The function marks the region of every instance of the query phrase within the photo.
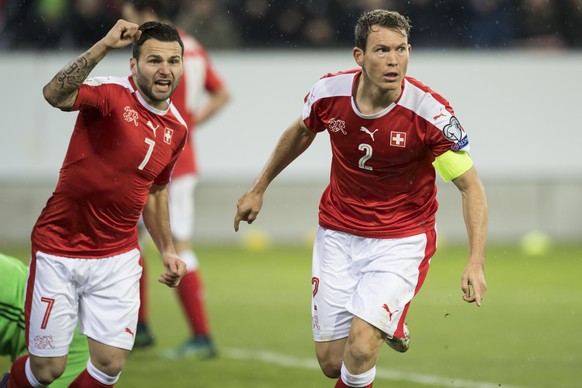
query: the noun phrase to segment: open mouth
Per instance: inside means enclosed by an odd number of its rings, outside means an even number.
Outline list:
[[[170,80],[158,80],[154,82],[154,83],[158,90],[163,91],[169,91],[172,85]]]
[[[396,81],[398,78],[399,74],[396,72],[389,72],[384,74],[384,78],[390,81]]]

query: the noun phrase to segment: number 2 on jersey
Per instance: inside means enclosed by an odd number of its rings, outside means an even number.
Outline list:
[[[143,170],[143,169],[147,164],[153,152],[155,145],[156,144],[154,140],[147,138],[145,138],[144,142],[148,144],[148,150],[143,160],[139,166],[138,167],[139,170]]]
[[[373,151],[372,147],[368,144],[363,143],[358,146],[359,151],[364,151],[365,153],[359,160],[358,164],[360,169],[371,171],[374,169],[371,166],[367,166],[365,163],[372,157],[372,151]]]

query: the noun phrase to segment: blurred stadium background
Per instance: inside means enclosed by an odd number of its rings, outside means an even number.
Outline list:
[[[234,98],[224,112],[196,132],[202,176],[198,192],[197,240],[208,243],[237,242],[255,229],[267,232],[272,242],[297,243],[309,237],[316,223],[318,198],[327,180],[330,152],[324,135],[272,185],[260,221],[238,235],[231,231],[236,199],[244,192],[262,166],[282,130],[300,114],[303,96],[322,74],[355,66],[351,57],[352,27],[362,9],[380,7],[395,8],[411,16],[413,23],[413,52],[408,74],[418,78],[449,98],[472,141],[472,155],[487,187],[491,211],[491,242],[515,242],[531,231],[540,231],[556,241],[577,240],[581,234],[582,157],[578,149],[582,139],[576,119],[580,102],[582,51],[582,0],[361,1],[322,0],[316,1],[217,0],[183,1],[175,2],[179,22],[206,45],[216,66],[231,90]],[[0,0],[0,70],[5,76],[3,82],[2,124],[0,134],[4,140],[0,160],[0,219],[0,240],[12,243],[26,243],[30,229],[56,181],[76,114],[61,114],[42,100],[41,87],[72,57],[102,36],[119,16],[119,1],[75,0]],[[439,184],[440,215],[439,228],[442,239],[457,242],[465,238],[458,195],[453,185]],[[94,71],[94,75],[129,73],[129,49],[109,55]]]
[[[269,349],[299,357],[313,357],[308,318],[309,288],[285,286],[276,293],[287,273],[295,284],[309,274],[309,241],[317,223],[317,204],[328,177],[330,153],[325,134],[272,184],[259,219],[236,234],[232,229],[236,200],[250,186],[285,127],[301,113],[303,96],[322,74],[356,66],[351,57],[352,27],[361,10],[380,7],[397,9],[413,18],[413,51],[408,74],[427,83],[448,98],[472,141],[471,153],[485,184],[490,207],[490,301],[492,307],[476,330],[489,339],[479,342],[473,353],[484,353],[477,361],[490,370],[458,363],[463,357],[476,357],[463,348],[440,364],[431,359],[442,347],[455,347],[427,337],[433,329],[451,337],[452,327],[476,325],[480,318],[451,302],[451,293],[457,293],[463,253],[457,252],[452,266],[437,267],[434,283],[428,283],[417,314],[418,341],[429,341],[424,351],[408,359],[426,366],[421,372],[476,379],[485,383],[400,383],[400,387],[430,385],[496,387],[497,381],[531,387],[576,387],[579,381],[575,365],[581,365],[579,332],[582,286],[579,284],[582,233],[582,131],[579,122],[582,86],[582,0],[343,1],[183,0],[175,2],[181,16],[176,20],[203,42],[234,97],[225,110],[196,133],[201,173],[197,196],[196,243],[205,247],[200,255],[220,344],[242,349]],[[2,74],[2,103],[0,104],[0,249],[22,256],[27,252],[31,228],[54,187],[76,115],[62,113],[44,103],[41,88],[67,62],[102,36],[119,16],[119,0],[0,0],[0,74]],[[453,185],[439,183],[441,258],[452,254],[447,248],[466,242],[458,192]],[[270,312],[280,317],[277,323],[296,330],[281,337],[266,336],[256,343],[244,337],[252,328],[232,324],[232,286],[255,303],[248,310],[237,308],[238,316],[252,315],[255,326],[261,314]],[[236,369],[238,383],[192,385],[175,374],[175,386],[274,387],[286,367],[259,367],[263,374],[274,374],[272,380],[256,384],[259,377],[247,374],[246,365],[232,361],[209,367]],[[93,75],[129,74],[129,49],[111,54],[94,70]],[[152,355],[135,356],[145,370],[130,362],[128,374],[149,376],[147,368],[170,366],[161,362],[158,366]],[[273,298],[263,298],[262,290],[249,288],[252,279],[269,278],[280,271],[269,290]],[[456,322],[434,324],[432,313],[448,316],[454,310]],[[165,308],[166,291],[155,292],[154,311]],[[316,370],[300,378],[317,382],[302,386],[325,386]],[[232,269],[248,282],[236,283],[240,279],[230,275],[226,284],[221,271]],[[263,249],[269,246],[299,246],[290,253]],[[398,370],[416,371],[406,362],[387,363]],[[242,245],[246,250],[223,251],[217,247]],[[457,334],[469,339],[473,330],[466,326]],[[181,322],[176,304],[166,308]],[[285,293],[303,292],[298,303]],[[278,359],[276,355],[252,354],[250,357]],[[512,333],[497,330],[509,321]],[[173,345],[181,339],[176,337],[162,345]],[[534,373],[550,369],[554,372],[538,376]],[[134,379],[122,386],[140,386]],[[514,315],[516,305],[527,310]],[[527,250],[515,250],[522,241]],[[257,268],[274,271],[261,275]],[[219,257],[211,264],[206,257]],[[241,297],[235,303],[248,303]]]
[[[576,240],[581,236],[582,201],[582,157],[579,150],[582,138],[577,119],[580,102],[582,53],[575,51],[431,51],[419,49],[413,53],[408,73],[424,81],[449,98],[471,140],[473,157],[486,185],[491,213],[490,237],[492,242],[516,241],[532,230],[540,230],[557,240]],[[316,225],[318,199],[327,181],[330,158],[326,134],[319,135],[313,146],[276,180],[269,192],[260,220],[236,235],[232,228],[236,200],[247,189],[262,166],[283,129],[301,113],[303,97],[313,83],[326,72],[354,66],[348,51],[255,50],[218,52],[212,57],[235,96],[224,112],[199,130],[196,135],[201,170],[197,214],[197,241],[209,243],[234,242],[256,227],[268,231],[272,240],[288,243],[303,241]],[[0,157],[0,218],[1,241],[19,243],[26,242],[32,226],[55,184],[76,115],[53,110],[42,98],[41,88],[74,54],[69,52],[3,52],[0,61],[0,71],[4,74],[1,135],[4,140]],[[441,237],[451,241],[462,241],[466,237],[460,211],[459,195],[453,184],[439,184],[440,211],[438,221]],[[123,74],[129,71],[128,51],[111,55],[94,70],[94,75]]]

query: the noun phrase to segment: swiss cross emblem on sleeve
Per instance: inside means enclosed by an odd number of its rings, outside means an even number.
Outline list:
[[[399,147],[404,148],[406,145],[406,132],[391,131],[390,134],[390,146]]]
[[[164,131],[164,136],[163,141],[168,144],[171,144],[172,136],[174,130],[166,127]]]

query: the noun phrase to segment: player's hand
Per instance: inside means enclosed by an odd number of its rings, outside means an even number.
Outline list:
[[[259,213],[263,203],[263,195],[249,191],[240,198],[237,203],[237,212],[234,219],[234,229],[236,233],[239,229],[239,225],[240,221],[245,221],[250,225],[257,217],[258,213]]]
[[[135,23],[131,23],[120,18],[117,22],[102,40],[104,44],[108,47],[112,49],[117,49],[125,47],[138,40],[142,32],[138,30],[139,26]]]
[[[484,269],[482,264],[469,263],[462,274],[462,282],[463,300],[469,303],[475,302],[478,307],[481,306],[485,291],[486,293],[487,286],[484,273]]]
[[[163,257],[163,262],[166,272],[161,274],[158,281],[170,287],[177,287],[179,284],[181,279],[186,272],[186,266],[184,262],[176,255],[172,254],[164,254]]]

